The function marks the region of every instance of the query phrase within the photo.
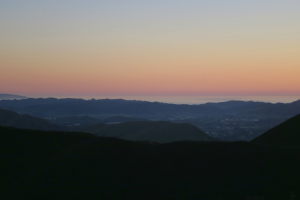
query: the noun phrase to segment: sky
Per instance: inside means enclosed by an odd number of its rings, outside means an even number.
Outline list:
[[[96,95],[296,95],[300,94],[300,0],[294,0],[170,0],[27,0],[0,0],[0,93],[15,93],[29,95],[89,96]]]

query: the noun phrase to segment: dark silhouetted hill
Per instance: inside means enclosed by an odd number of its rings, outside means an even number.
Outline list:
[[[11,111],[0,109],[0,126],[4,126],[27,129],[40,130],[54,130],[77,131],[81,131],[93,133],[100,136],[104,136],[124,139],[136,141],[166,142],[181,141],[209,141],[214,139],[190,124],[183,124],[167,122],[142,121],[134,122],[127,122],[115,124],[104,124],[96,123],[98,119],[87,117],[75,117],[61,118],[56,120],[58,125],[52,124],[46,120],[26,115],[21,115]],[[74,124],[70,127],[67,122],[72,121],[73,124],[76,120],[81,123],[84,122],[89,125]],[[127,118],[119,117],[111,118],[113,120],[127,120]],[[97,124],[90,125],[92,122]]]
[[[264,134],[253,140],[253,142],[260,144],[271,145],[283,146],[292,147],[300,147],[300,115],[298,115],[268,131]]]
[[[46,120],[35,117],[34,117],[27,115],[22,115],[11,111],[0,109],[0,126],[5,126],[19,128],[28,129],[47,130],[61,130],[62,128],[56,125],[52,124]]]
[[[262,199],[268,200],[281,199],[290,199],[291,195],[298,198],[300,194],[299,189],[300,176],[298,172],[300,167],[299,149],[278,149],[244,142],[226,143],[181,142],[165,144],[138,142],[132,142],[118,139],[99,137],[93,135],[82,133],[38,131],[0,127],[1,164],[0,177],[2,196],[9,195],[9,199],[42,199],[46,200],[71,199],[132,199],[175,199],[190,200],[205,199],[209,200]]]
[[[167,142],[182,141],[210,141],[215,140],[193,125],[181,123],[177,123],[158,121],[135,121],[133,122],[127,122],[116,124],[107,125],[103,124],[94,125],[82,130],[90,132],[100,136],[114,137],[128,140],[141,141],[161,142],[163,143]]]

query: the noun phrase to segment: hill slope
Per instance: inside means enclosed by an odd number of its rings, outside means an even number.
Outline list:
[[[192,125],[183,123],[175,123],[160,121],[137,121],[135,122],[128,122],[117,124],[107,125],[101,124],[84,129],[82,130],[94,133],[100,136],[114,137],[128,140],[141,141],[163,142],[186,141],[210,141],[215,140],[203,132],[196,127]]]
[[[264,134],[253,140],[253,142],[261,144],[271,145],[288,146],[296,146],[300,147],[300,115],[298,115],[294,117],[279,125],[268,131]]]
[[[46,120],[35,117],[34,117],[27,115],[22,115],[11,111],[0,109],[0,126],[5,126],[19,128],[27,129],[46,130],[58,130],[61,128],[58,126],[50,123]]]
[[[200,199],[216,200],[249,199],[289,199],[291,193],[299,197],[299,150],[295,149],[290,151],[261,148],[257,145],[246,143],[211,143],[185,142],[166,144],[153,144],[137,142],[131,142],[117,139],[98,137],[82,133],[34,131],[0,127],[0,145],[2,149],[0,152],[2,167],[0,171],[2,190],[9,194],[10,199],[43,199],[47,200],[58,199],[181,199],[189,200]]]
[[[268,130],[293,116],[300,114],[300,101],[296,101],[292,103],[272,103],[233,101],[218,103],[211,103],[196,105],[180,105],[164,103],[139,101],[116,99],[89,100],[79,99],[61,99],[49,98],[45,99],[2,100],[0,100],[0,108],[11,110],[21,113],[56,121],[65,118],[65,124],[72,125],[84,124],[89,125],[92,119],[84,119],[81,117],[89,117],[99,119],[109,119],[109,121],[103,123],[129,121],[128,118],[160,121],[168,121],[193,124],[211,136],[220,140],[237,141],[243,140],[250,141]],[[116,119],[116,116],[124,116],[128,119]]]
[[[168,142],[179,141],[209,141],[214,140],[197,128],[189,124],[165,122],[156,122],[146,121],[132,122],[128,122],[117,124],[100,124],[85,126],[74,126],[70,127],[61,125],[52,124],[46,120],[31,116],[27,115],[21,115],[12,111],[0,109],[0,126],[12,127],[25,129],[44,130],[56,130],[81,131],[86,132],[93,133],[99,136],[104,136],[117,138],[136,141]]]

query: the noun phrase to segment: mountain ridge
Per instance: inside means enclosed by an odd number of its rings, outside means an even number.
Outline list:
[[[296,101],[291,103],[270,103],[245,101],[230,101],[218,103],[210,103],[195,105],[173,104],[132,100],[112,99],[102,99],[98,100],[94,99],[88,100],[67,98],[63,99],[51,98],[30,98],[21,100],[4,100],[0,101],[0,108],[11,110],[19,113],[32,115],[33,116],[43,118],[55,123],[56,119],[65,119],[66,124],[75,125],[81,122],[86,124],[93,122],[93,118],[105,121],[105,119],[114,118],[118,116],[126,118],[125,121],[130,121],[129,118],[156,121],[169,121],[179,123],[189,123],[199,128],[211,136],[220,140],[235,141],[250,141],[263,133],[293,116],[300,114],[300,101]],[[122,121],[118,118],[115,122]],[[90,117],[90,119],[84,119],[84,117]]]
[[[177,141],[182,141],[186,140],[191,141],[197,140],[198,141],[213,141],[214,139],[203,132],[193,125],[167,122],[147,121],[136,121],[126,122],[115,124],[99,124],[83,126],[77,126],[71,127],[53,124],[49,121],[28,115],[22,115],[11,111],[0,109],[0,126],[3,126],[19,128],[36,130],[69,131],[78,132],[80,131],[94,134],[100,136],[111,137],[135,141],[161,142],[162,143]]]
[[[3,93],[0,93],[0,100],[7,100],[20,99],[24,99],[28,97],[14,94]]]
[[[4,126],[11,127],[26,129],[45,130],[62,130],[62,127],[59,126],[51,123],[44,119],[39,118],[35,117],[25,114],[19,114],[15,112],[7,110],[1,109],[0,110],[0,126]]]
[[[300,148],[300,115],[297,115],[284,122],[273,128],[268,131],[260,136],[254,139],[253,142],[258,144],[273,145],[277,146],[296,147]]]
[[[88,127],[82,130],[101,136],[114,137],[134,141],[145,141],[166,143],[178,141],[214,141],[215,139],[209,136],[200,130],[196,127],[190,124],[184,123],[175,123],[163,121],[133,121],[108,125],[104,124],[99,124],[98,126],[94,126]]]

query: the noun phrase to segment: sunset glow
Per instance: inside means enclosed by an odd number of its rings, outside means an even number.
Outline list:
[[[220,1],[181,1],[157,0],[151,1],[137,0],[119,1],[115,0],[105,1],[71,1],[67,0],[55,1],[21,1],[0,1],[0,27],[1,31],[0,44],[0,92],[34,95],[97,95],[101,94],[132,95],[150,95],[165,94],[169,95],[216,94],[259,95],[289,95],[300,94],[300,1],[293,0],[277,1],[265,0],[244,1],[240,0]]]

